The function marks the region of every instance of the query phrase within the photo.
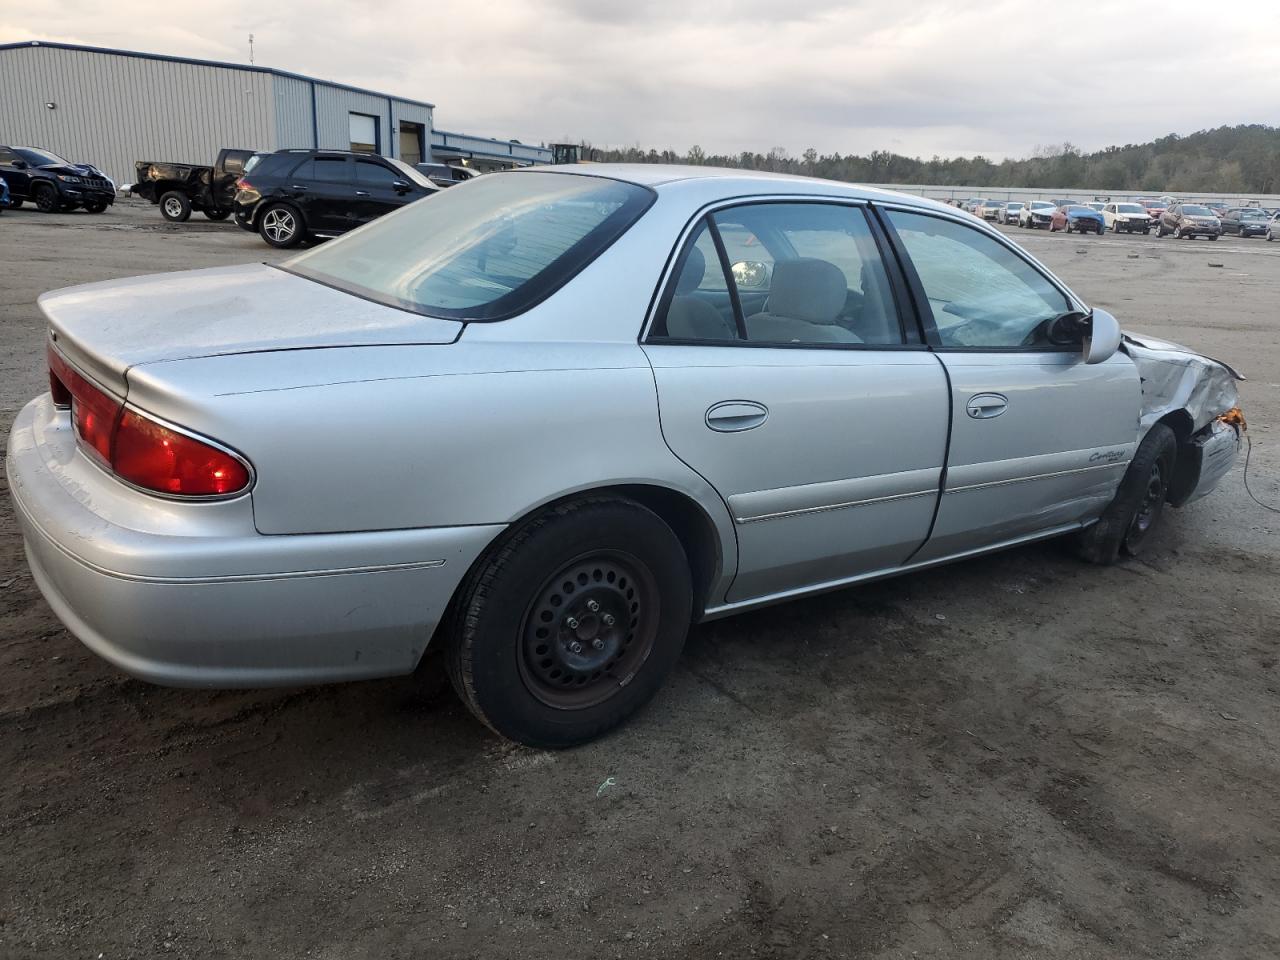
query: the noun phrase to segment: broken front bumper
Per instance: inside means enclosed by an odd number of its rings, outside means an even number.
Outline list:
[[[1216,419],[1179,448],[1177,477],[1174,484],[1181,489],[1171,489],[1169,499],[1177,507],[1194,501],[1211,492],[1234,465],[1241,446],[1240,429],[1221,419]]]

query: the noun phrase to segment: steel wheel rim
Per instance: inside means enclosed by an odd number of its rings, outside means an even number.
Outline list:
[[[1129,541],[1140,541],[1149,532],[1159,515],[1164,497],[1163,467],[1157,460],[1152,466],[1139,506],[1130,525],[1128,536]]]
[[[652,652],[656,639],[661,605],[655,578],[643,561],[623,551],[594,551],[573,559],[545,581],[534,594],[521,623],[517,658],[522,681],[531,694],[548,706],[563,710],[585,709],[609,700],[629,683]]]
[[[270,239],[276,242],[282,242],[291,238],[296,228],[294,218],[288,211],[278,210],[271,210],[264,216],[263,229]]]
[[[164,210],[172,219],[181,216],[182,208],[181,202],[174,198],[168,198],[164,204]]]

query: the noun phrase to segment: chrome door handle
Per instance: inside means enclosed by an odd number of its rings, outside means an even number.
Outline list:
[[[358,190],[353,194],[357,197],[366,197],[370,194],[366,191],[362,191]]]
[[[738,432],[752,429],[761,425],[768,419],[769,411],[764,405],[751,401],[725,401],[713,405],[707,411],[705,417],[706,424],[709,428],[718,432]]]
[[[966,406],[968,416],[975,419],[989,419],[997,417],[1004,413],[1008,408],[1009,404],[1008,398],[1003,395],[994,393],[977,394],[970,398]]]

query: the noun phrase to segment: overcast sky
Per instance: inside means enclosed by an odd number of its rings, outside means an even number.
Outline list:
[[[345,2],[341,0],[228,0],[180,7],[168,26],[146,0],[17,0],[0,4],[0,41],[44,39],[239,62],[247,62],[249,33],[255,34],[256,63],[435,102],[438,128],[531,141],[586,140],[601,146],[633,145],[726,152],[782,146],[797,155],[810,145],[821,152],[864,153],[880,148],[913,155],[1026,156],[1038,145],[1070,141],[1087,150],[1226,124],[1277,121],[1280,102],[1280,0],[834,0],[493,0]]]

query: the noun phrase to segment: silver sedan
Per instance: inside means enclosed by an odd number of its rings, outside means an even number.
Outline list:
[[[494,174],[459,185],[283,263],[192,271],[83,286],[43,295],[51,389],[22,410],[8,443],[8,475],[34,578],[59,618],[90,648],[125,671],[157,683],[198,686],[295,684],[408,674],[438,644],[461,698],[496,732],[533,745],[565,746],[599,736],[651,698],[678,659],[689,624],[1049,537],[1071,535],[1084,558],[1105,564],[1140,551],[1165,510],[1209,492],[1236,459],[1240,418],[1232,371],[1175,345],[1122,335],[1115,318],[1086,304],[1018,245],[973,218],[928,200],[817,180],[668,166],[591,166]]]

